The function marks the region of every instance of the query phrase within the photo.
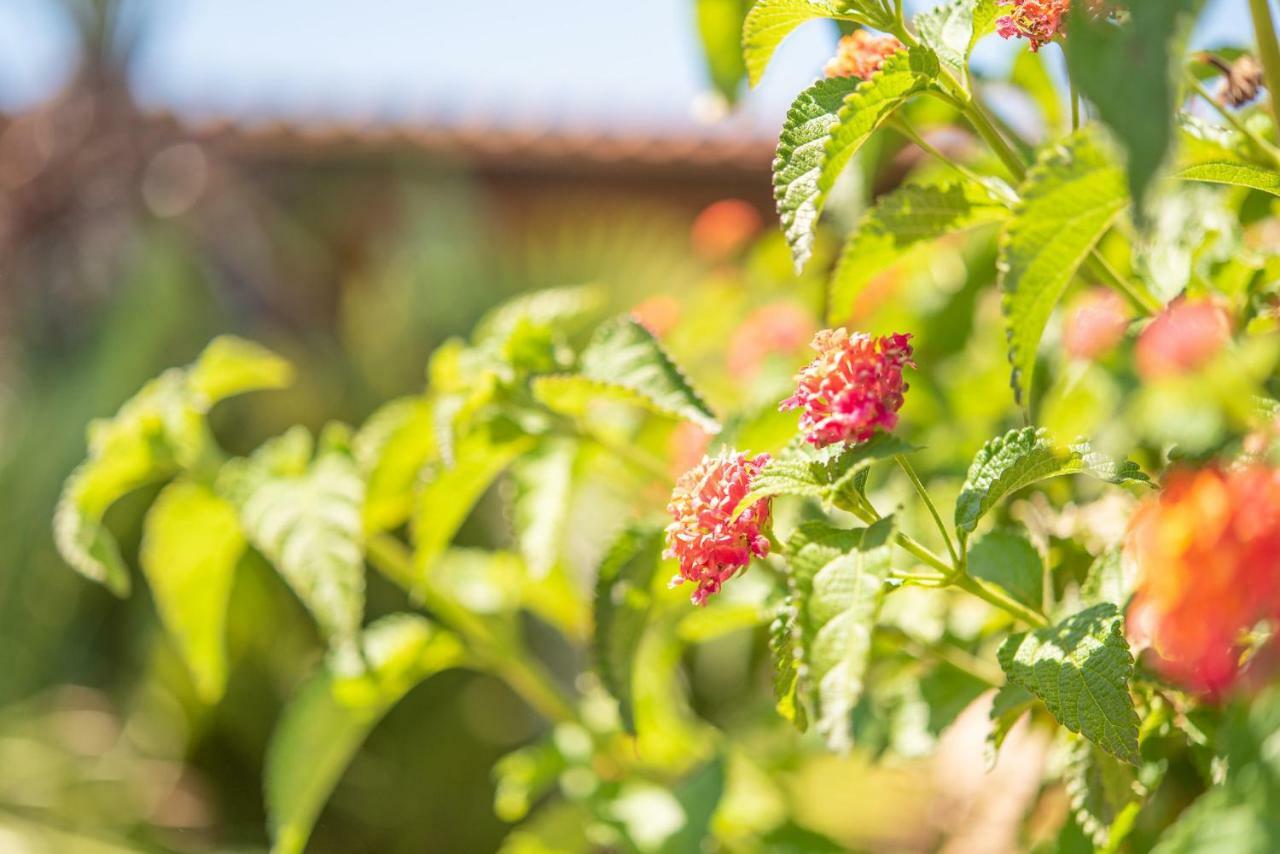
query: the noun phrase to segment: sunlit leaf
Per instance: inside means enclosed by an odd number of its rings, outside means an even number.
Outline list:
[[[969,74],[968,67],[969,57],[977,41],[994,30],[997,13],[997,0],[949,0],[924,11],[915,17],[915,25],[921,41],[936,53],[943,67],[962,83],[967,83]]]
[[[411,513],[415,490],[424,468],[436,453],[436,435],[433,410],[429,402],[422,397],[405,397],[388,402],[371,415],[353,438],[352,451],[366,484],[366,497],[362,515],[365,532],[372,533],[392,529],[404,522]]]
[[[1179,169],[1173,176],[1180,179],[1230,185],[1262,191],[1280,197],[1280,172],[1243,161],[1227,160],[1219,160],[1199,163]]]
[[[746,71],[742,47],[742,35],[746,14],[752,4],[750,0],[695,0],[695,14],[704,60],[712,85],[730,103],[736,102]]]
[[[743,498],[736,509],[740,512],[761,499],[787,495],[818,497],[826,503],[834,503],[855,487],[855,479],[874,463],[916,450],[914,446],[892,434],[878,433],[868,441],[850,446],[838,446],[817,451],[804,444],[794,444],[765,465],[752,481],[753,491]]]
[[[750,84],[753,88],[760,82],[777,47],[796,28],[807,21],[819,18],[832,18],[884,26],[888,23],[877,10],[868,15],[865,10],[875,9],[876,3],[866,0],[772,0],[758,0],[748,12],[742,28],[742,51]]]
[[[598,572],[594,603],[595,619],[593,646],[596,668],[606,688],[619,701],[619,710],[624,726],[630,731],[636,731],[633,704],[633,673],[636,651],[645,629],[652,602],[651,590],[660,561],[662,545],[662,531],[660,527],[639,525],[624,529],[605,555]]]

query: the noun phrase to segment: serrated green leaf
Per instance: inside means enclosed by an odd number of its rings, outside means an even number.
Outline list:
[[[197,693],[206,703],[220,699],[226,684],[225,618],[236,566],[246,546],[234,506],[205,486],[190,480],[177,480],[164,487],[145,517],[139,560],[152,592],[158,613],[193,678]]]
[[[574,443],[564,440],[549,440],[513,464],[513,479],[515,486],[512,514],[517,543],[532,578],[542,579],[547,577],[562,555],[563,541],[569,514],[575,466],[578,456],[578,448]]]
[[[828,0],[759,0],[749,10],[742,27],[742,52],[750,86],[755,87],[761,80],[776,49],[787,36],[804,22],[819,18],[828,18],[875,23],[855,10],[845,10],[851,6],[856,7],[863,4]]]
[[[1029,691],[1013,683],[1006,683],[998,689],[993,698],[989,716],[991,727],[985,742],[984,752],[987,769],[991,770],[995,766],[1000,748],[1014,726],[1037,700]]]
[[[942,66],[963,83],[967,83],[969,74],[968,65],[970,55],[977,40],[994,31],[997,14],[996,0],[950,0],[916,15],[914,22],[921,41],[936,53]]]
[[[1140,802],[1137,775],[1132,766],[1120,762],[1081,738],[1072,748],[1064,773],[1064,783],[1075,819],[1094,845],[1106,850],[1114,850],[1130,827]]]
[[[115,501],[139,487],[165,479],[184,469],[207,468],[215,458],[212,440],[204,417],[212,406],[226,397],[255,389],[276,387],[288,381],[291,370],[287,363],[256,345],[231,337],[215,338],[191,367],[171,369],[144,385],[112,418],[94,420],[88,427],[88,457],[66,480],[53,518],[54,541],[64,560],[83,575],[104,584],[121,597],[129,591],[129,575],[113,536],[102,524],[102,517]]]
[[[459,665],[463,660],[463,647],[455,637],[416,615],[398,614],[380,619],[365,631],[362,642],[368,672],[356,677],[344,677],[328,667],[308,681],[286,707],[268,745],[265,768],[265,794],[274,854],[301,854],[322,808],[357,749],[382,716],[418,683],[433,674]]]
[[[788,581],[797,611],[796,617],[805,672],[800,689],[813,705],[815,727],[832,750],[846,751],[852,746],[851,717],[862,692],[864,675],[870,656],[872,630],[882,602],[891,565],[892,516],[864,529],[841,530],[822,523],[806,523],[787,541]]]
[[[1001,237],[998,262],[1015,398],[1026,409],[1030,408],[1037,354],[1041,337],[1054,309],[1083,261],[1128,203],[1123,176],[1088,134],[1080,133],[1059,145],[1048,146],[1028,173],[1020,189],[1021,198]]]
[[[661,557],[662,529],[656,526],[634,525],[623,530],[608,550],[598,570],[594,600],[594,632],[592,644],[597,671],[606,689],[617,699],[624,728],[629,732],[635,733],[633,676],[636,654],[653,603],[651,590]]]
[[[800,608],[789,594],[785,601],[781,603],[770,627],[769,646],[774,666],[773,684],[777,711],[785,719],[789,721],[801,732],[807,731],[808,719],[801,694],[802,684],[801,676],[804,667],[801,635],[798,621]]]
[[[544,377],[534,381],[533,392],[546,406],[567,414],[579,416],[593,400],[614,400],[641,406],[660,415],[691,421],[713,434],[721,428],[712,411],[654,336],[634,319],[624,316],[602,326],[582,354],[577,375]]]
[[[1109,602],[1120,608],[1125,608],[1134,590],[1135,574],[1134,568],[1127,566],[1122,549],[1112,548],[1098,556],[1090,568],[1081,588],[1080,594],[1082,601],[1086,604]]]
[[[936,79],[939,69],[937,57],[925,47],[901,51],[885,60],[880,69],[864,82],[841,77],[819,81],[799,95],[789,110],[782,129],[773,168],[774,198],[797,271],[802,270],[811,254],[816,224],[825,201],[841,172],[873,132],[913,94],[923,91]]]
[[[988,441],[975,457],[956,502],[955,523],[958,534],[964,540],[974,531],[979,520],[1003,498],[1034,483],[1053,477],[1080,473],[1111,483],[1130,481],[1148,482],[1147,476],[1132,462],[1115,460],[1092,449],[1087,442],[1079,442],[1064,449],[1056,445],[1043,428],[1026,427],[1014,430]]]
[[[524,324],[554,328],[561,331],[570,331],[582,325],[600,310],[604,302],[604,296],[599,287],[591,285],[580,285],[544,289],[521,294],[503,303],[486,313],[476,325],[473,340],[479,345],[509,337]]]
[[[766,464],[752,481],[753,490],[739,503],[736,512],[741,512],[759,500],[785,495],[818,497],[827,503],[834,503],[851,489],[856,489],[856,479],[875,462],[914,451],[916,447],[892,434],[878,433],[866,442],[816,451],[804,444],[795,444]]]
[[[411,520],[411,531],[415,547],[415,571],[420,574],[429,572],[432,564],[448,545],[475,505],[498,477],[516,458],[533,447],[534,438],[518,433],[505,435],[486,429],[471,431],[458,442],[452,466],[439,465],[428,476],[418,492]]]
[[[969,546],[966,567],[970,575],[998,586],[1004,590],[1016,601],[1038,612],[1043,609],[1043,585],[1044,567],[1040,554],[1028,539],[1018,531],[997,529],[987,533]]]
[[[906,185],[882,196],[863,215],[859,223],[847,240],[829,285],[828,323],[835,325],[846,322],[853,312],[859,295],[867,284],[914,248],[944,235],[1003,220],[1009,216],[1008,205],[994,197],[989,189],[974,182],[965,181],[933,186]]]
[[[708,75],[714,88],[731,104],[737,100],[746,71],[742,47],[742,36],[746,15],[752,4],[751,0],[695,0],[695,12],[698,32],[702,47],[702,52]]]
[[[338,452],[321,453],[303,474],[279,475],[266,470],[268,454],[257,455],[241,465],[247,471],[234,477],[240,481],[236,488],[220,483],[220,491],[239,502],[241,524],[250,542],[267,558],[314,617],[323,632],[335,646],[348,646],[358,634],[364,608],[364,570],[361,513],[365,489],[352,458]]]
[[[1242,161],[1218,160],[1199,163],[1182,168],[1175,172],[1173,177],[1184,180],[1224,184],[1258,190],[1273,195],[1280,196],[1280,172]]]
[[[1124,762],[1138,765],[1138,718],[1128,686],[1135,665],[1124,635],[1124,616],[1113,604],[1105,603],[1090,607],[1056,625],[1008,637],[997,656],[1009,680],[1036,695],[1062,725],[1084,737]]]
[[[364,530],[369,534],[392,529],[404,522],[411,513],[416,486],[427,463],[435,457],[437,449],[434,413],[431,404],[422,397],[406,397],[391,401],[376,410],[353,437],[352,452],[366,484],[366,497],[362,513]]]
[[[1175,80],[1184,59],[1183,43],[1199,0],[1162,0],[1158,2],[1135,3],[1127,6],[1127,20],[1117,26],[1108,15],[1077,15],[1072,19],[1070,37],[1064,41],[1070,76],[1083,96],[1091,102],[1099,119],[1108,126],[1127,154],[1128,189],[1137,204],[1139,218],[1149,185],[1160,168],[1173,141],[1173,126],[1179,93]]]

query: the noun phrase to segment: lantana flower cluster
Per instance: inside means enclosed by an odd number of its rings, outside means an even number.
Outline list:
[[[667,509],[673,520],[666,529],[667,548],[663,556],[679,561],[679,574],[672,579],[672,587],[687,582],[694,583],[693,604],[703,605],[724,583],[747,566],[752,557],[764,558],[769,552],[770,499],[762,498],[737,512],[770,457],[725,450],[717,456],[706,456],[678,479]],[[781,403],[781,410],[802,408],[800,425],[810,443],[821,448],[839,442],[854,444],[866,441],[878,431],[894,428],[907,386],[902,377],[904,367],[913,366],[909,335],[897,334],[878,338],[837,329],[818,331],[811,344],[819,355],[797,374],[797,393]]]
[[[1072,9],[1072,0],[1000,0],[1000,5],[1008,8],[1008,12],[996,20],[997,34],[1006,39],[1021,38],[1029,40],[1033,53],[1065,33],[1069,13]],[[1108,9],[1107,0],[1077,0],[1077,5],[1082,5],[1087,13],[1095,17],[1105,14]]]
[[[1142,505],[1131,522],[1127,550],[1138,567],[1137,589],[1126,618],[1132,639],[1150,644],[1158,655],[1157,666],[1170,679],[1192,690],[1219,696],[1234,684],[1240,671],[1241,637],[1261,620],[1280,618],[1280,470],[1259,464],[1228,470],[1212,467],[1199,470],[1178,470],[1171,474],[1161,494]]]
[[[880,69],[886,59],[904,48],[903,42],[891,35],[876,35],[862,28],[840,39],[836,55],[824,66],[824,72],[827,78],[844,77],[853,77],[865,80],[869,78]]]
[[[821,448],[840,442],[858,443],[869,440],[878,430],[889,431],[894,428],[908,387],[903,377],[904,367],[914,367],[910,335],[903,334],[875,337],[862,333],[851,334],[842,329],[819,331],[811,343],[819,355],[797,375],[796,393],[781,403],[781,410],[801,409],[800,428],[810,444]]]

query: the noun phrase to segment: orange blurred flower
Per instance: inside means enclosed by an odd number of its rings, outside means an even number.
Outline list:
[[[791,302],[774,302],[753,311],[735,331],[730,340],[726,360],[730,373],[742,379],[749,379],[758,374],[766,358],[773,354],[789,355],[802,352],[816,331],[816,324],[805,309]]]
[[[904,48],[903,43],[892,35],[876,35],[866,30],[860,29],[840,39],[836,54],[824,67],[825,77],[854,77],[865,80],[878,71],[886,59]]]
[[[681,303],[676,297],[666,294],[658,294],[641,301],[630,310],[630,316],[657,338],[661,338],[668,334],[679,322],[682,311]]]
[[[1231,323],[1227,311],[1210,301],[1190,301],[1179,299],[1173,303],[1142,331],[1136,349],[1136,364],[1139,374],[1148,380],[1190,372],[1202,366],[1221,350],[1231,337]]]
[[[1128,320],[1125,303],[1121,297],[1108,289],[1096,288],[1079,300],[1066,317],[1064,328],[1064,348],[1070,357],[1083,360],[1091,360],[1108,352],[1118,344],[1124,335]]]
[[[712,203],[699,213],[691,228],[691,239],[695,253],[705,261],[716,263],[729,260],[743,249],[761,230],[763,223],[760,213],[748,202],[736,199],[726,199]]]
[[[1126,549],[1138,568],[1137,589],[1127,615],[1128,631],[1135,642],[1149,643],[1159,656],[1158,667],[1168,678],[1196,691],[1219,695],[1234,684],[1239,670],[1241,634],[1261,620],[1280,617],[1280,471],[1267,466],[1253,465],[1231,470],[1212,468],[1174,471],[1159,496],[1146,500],[1131,522]]]

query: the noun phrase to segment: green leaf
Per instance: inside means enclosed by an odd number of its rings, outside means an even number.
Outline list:
[[[841,172],[873,132],[912,95],[925,90],[939,74],[938,58],[928,48],[913,48],[888,57],[877,72],[864,82],[849,78],[835,78],[819,81],[799,95],[789,110],[782,129],[773,168],[774,198],[797,271],[802,270],[811,254],[816,224],[826,199]]]
[[[607,552],[598,570],[594,601],[595,612],[593,646],[596,668],[606,689],[618,700],[620,716],[627,731],[635,733],[633,673],[637,649],[645,629],[653,602],[651,590],[660,561],[663,537],[661,527],[634,525],[623,530]]]
[[[995,765],[998,757],[998,751],[1014,726],[1036,701],[1034,696],[1025,689],[1012,683],[1006,683],[998,689],[994,696],[989,714],[991,725],[985,744],[985,757],[987,769],[991,770]]]
[[[493,765],[494,793],[494,812],[502,822],[515,822],[524,819],[535,802],[552,789],[567,766],[564,756],[557,747],[554,737],[548,737],[504,755]]]
[[[604,303],[604,295],[598,286],[580,285],[545,289],[524,293],[501,304],[484,315],[476,326],[473,339],[479,345],[507,339],[523,325],[552,328],[564,332],[576,330],[597,313]]]
[[[1064,771],[1064,783],[1076,821],[1095,846],[1113,851],[1131,826],[1141,802],[1136,772],[1132,766],[1117,761],[1087,741],[1081,739],[1073,746]]]
[[[637,405],[664,416],[692,421],[713,434],[721,429],[714,414],[652,334],[634,319],[624,316],[602,326],[582,354],[577,375],[538,378],[533,385],[534,395],[549,407],[566,414],[579,415],[595,400],[616,400]]]
[[[1173,125],[1179,94],[1176,78],[1184,58],[1183,43],[1198,0],[1161,0],[1127,5],[1128,20],[1118,26],[1106,16],[1076,15],[1071,19],[1070,36],[1064,42],[1070,76],[1083,96],[1091,102],[1099,119],[1108,126],[1127,154],[1128,190],[1137,203],[1139,216],[1149,185],[1163,163],[1174,138]]]
[[[464,649],[454,636],[431,625],[424,617],[399,613],[377,621],[365,631],[362,644],[369,671],[357,677],[342,677],[330,666],[308,681],[286,707],[268,745],[265,767],[265,794],[274,854],[301,854],[326,800],[359,747],[381,717],[417,684],[432,674],[460,665]]]
[[[752,0],[695,0],[695,14],[705,64],[712,84],[719,93],[731,104],[737,100],[746,71],[741,42],[746,15]]]
[[[977,540],[968,548],[967,569],[970,575],[996,585],[1004,590],[1016,601],[1038,612],[1042,611],[1044,566],[1039,552],[1022,533],[1011,530],[992,530]]]
[[[424,468],[437,453],[434,412],[431,404],[422,397],[405,397],[388,402],[371,415],[352,439],[352,451],[366,484],[366,498],[362,513],[364,531],[370,534],[392,529],[403,523],[410,515],[416,488]]]
[[[819,18],[839,19],[874,24],[870,18],[856,9],[864,3],[817,0],[758,0],[749,11],[742,26],[742,44],[743,58],[751,88],[760,82],[777,47],[796,28],[807,21]],[[882,15],[876,15],[875,19],[883,24]]]
[[[1126,606],[1134,590],[1135,578],[1135,568],[1126,565],[1122,549],[1117,547],[1110,549],[1098,556],[1090,568],[1081,588],[1080,595],[1085,604],[1108,602],[1122,609]]]
[[[764,466],[753,481],[753,489],[739,504],[736,512],[740,512],[761,499],[785,495],[818,497],[827,503],[834,503],[855,488],[858,476],[876,462],[914,451],[916,447],[892,434],[878,433],[868,441],[850,446],[837,446],[817,451],[804,444],[794,444]]]
[[[415,558],[416,572],[427,573],[432,564],[448,545],[475,505],[497,478],[515,459],[533,446],[534,438],[521,434],[501,435],[490,429],[479,429],[470,432],[458,441],[452,467],[439,466],[422,486],[417,497],[411,523],[411,530],[416,547]]]
[[[1173,177],[1185,180],[1224,184],[1258,190],[1273,195],[1280,196],[1280,172],[1242,161],[1218,160],[1195,164],[1178,170]]]
[[[802,684],[801,675],[804,671],[802,639],[799,627],[799,607],[790,595],[780,606],[770,627],[769,646],[774,666],[774,690],[777,712],[802,732],[807,731],[808,721],[801,693]]]
[[[852,714],[863,691],[863,681],[871,650],[871,635],[885,591],[885,584],[891,568],[891,542],[893,523],[891,516],[865,529],[841,530],[822,523],[806,523],[787,541],[790,595],[795,606],[800,648],[805,671],[800,689],[813,705],[815,726],[832,750],[847,751],[852,745]]]
[[[570,509],[575,468],[578,458],[578,447],[570,441],[553,439],[547,441],[513,465],[515,491],[512,512],[514,526],[519,549],[533,579],[545,579],[561,558]]]
[[[934,186],[906,185],[882,196],[864,214],[846,243],[829,285],[828,323],[841,324],[852,315],[858,298],[866,285],[917,246],[948,234],[1003,220],[1009,216],[1008,205],[994,198],[990,189],[973,182],[963,181]]]
[[[969,75],[968,62],[974,46],[979,39],[993,31],[997,15],[996,0],[950,0],[916,15],[914,22],[921,41],[936,53],[942,66],[962,83],[967,83]]]
[[[146,384],[109,419],[95,419],[88,427],[88,458],[66,479],[53,519],[55,545],[66,562],[86,577],[106,585],[115,594],[123,596],[129,591],[129,576],[115,540],[101,522],[107,510],[116,501],[136,488],[168,478],[182,469],[207,468],[217,455],[204,416],[222,398],[257,388],[274,388],[287,382],[291,371],[286,362],[255,345],[233,337],[215,338],[191,367],[169,370]]]
[[[204,702],[214,702],[222,696],[227,676],[225,640],[226,613],[236,566],[245,546],[235,507],[205,486],[190,480],[175,480],[161,492],[145,517],[139,560],[150,586],[160,618],[174,641],[183,660],[192,675],[197,693]]]
[[[1036,482],[1063,475],[1085,474],[1110,483],[1130,481],[1148,482],[1148,478],[1134,463],[1127,461],[1118,462],[1094,450],[1085,442],[1078,442],[1064,449],[1056,445],[1042,428],[1027,427],[1010,431],[987,442],[974,458],[956,502],[955,526],[963,541],[974,531],[979,520],[1005,497]]]
[[[1124,615],[1113,605],[1105,603],[1088,608],[1056,625],[1009,637],[999,650],[998,659],[1010,681],[1036,695],[1063,726],[1083,736],[1122,761],[1137,765],[1140,760],[1138,750],[1138,719],[1128,687],[1134,664],[1124,633]]]
[[[999,266],[1015,398],[1029,410],[1039,343],[1052,312],[1083,261],[1127,205],[1123,176],[1088,135],[1082,133],[1045,149],[1020,188],[1020,200],[1000,239]]]
[[[220,491],[239,503],[241,523],[251,543],[268,559],[315,618],[323,633],[337,646],[346,646],[354,640],[361,625],[364,602],[364,570],[361,513],[365,488],[352,459],[344,453],[322,451],[304,472],[287,474],[272,471],[272,457],[286,446],[268,446],[259,454],[234,466],[220,483]]]

